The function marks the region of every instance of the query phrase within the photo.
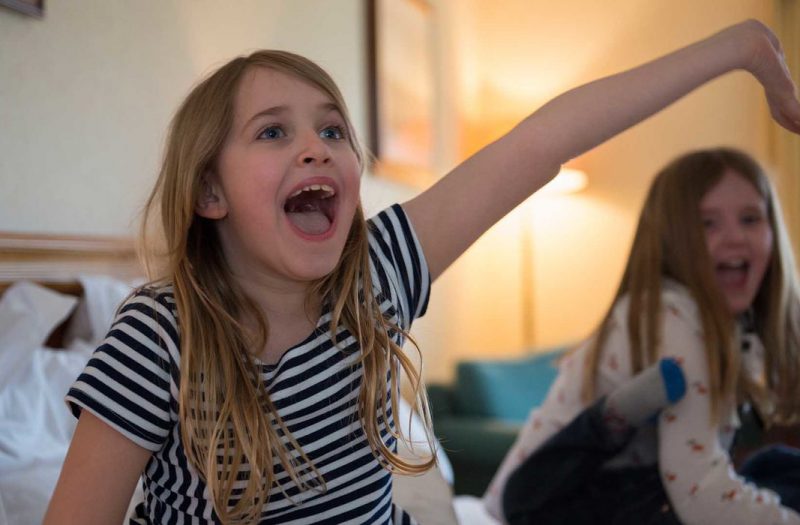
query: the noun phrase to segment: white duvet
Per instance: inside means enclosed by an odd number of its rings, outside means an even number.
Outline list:
[[[9,288],[0,300],[0,525],[40,525],[58,476],[76,423],[63,400],[69,387],[84,367],[97,340],[105,334],[118,304],[130,290],[130,286],[104,277],[87,277],[81,280],[87,295],[79,306],[76,298],[56,293],[31,283],[21,282]],[[66,349],[53,349],[44,347],[47,336],[77,308],[75,323],[70,328],[70,341]]]

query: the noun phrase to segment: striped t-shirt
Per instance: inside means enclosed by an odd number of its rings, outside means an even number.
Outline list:
[[[276,365],[262,367],[262,379],[279,414],[325,480],[327,491],[300,491],[276,462],[276,486],[272,487],[268,504],[263,507],[261,523],[409,523],[411,518],[393,505],[391,475],[374,457],[357,416],[357,400],[361,385],[360,351],[351,333],[340,326],[335,345],[329,332],[330,312],[325,309],[313,333],[303,342],[287,350]],[[180,374],[179,324],[171,286],[141,290],[123,304],[107,336],[68,393],[67,400],[76,416],[83,409],[88,410],[138,445],[154,452],[143,473],[145,501],[137,507],[134,524],[173,524],[218,522],[206,485],[188,463],[181,443],[178,407]],[[395,204],[369,221],[369,246],[373,290],[384,316],[406,330],[425,311],[429,295],[430,277],[419,243],[402,208]],[[381,433],[384,443],[396,450],[395,440],[383,425]],[[389,425],[395,426],[390,410]],[[395,341],[403,343],[399,335],[394,334]]]

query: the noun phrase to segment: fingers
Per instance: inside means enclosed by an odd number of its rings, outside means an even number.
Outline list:
[[[800,134],[800,101],[798,101],[798,90],[792,78],[779,40],[769,27],[757,20],[747,20],[722,32],[733,37],[743,51],[744,69],[752,73],[763,86],[772,117],[780,125],[790,131]]]
[[[790,104],[785,104],[783,108],[771,106],[771,114],[773,118],[779,125],[792,132],[800,134],[800,103],[793,99]]]
[[[762,35],[767,37],[767,41],[762,38],[753,56],[753,67],[751,71],[763,85],[773,119],[783,127],[795,133],[800,133],[800,101],[798,101],[798,90],[793,80],[785,59],[780,43],[777,38],[767,27],[760,24]]]

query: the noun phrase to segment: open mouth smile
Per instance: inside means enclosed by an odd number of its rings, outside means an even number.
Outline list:
[[[731,259],[717,263],[715,267],[715,272],[721,285],[727,288],[741,288],[746,284],[750,266],[750,262],[742,258]]]
[[[284,205],[284,210],[293,229],[304,238],[312,240],[318,240],[326,238],[333,233],[336,213],[337,203],[336,191],[332,185],[323,183],[307,183],[290,194]]]

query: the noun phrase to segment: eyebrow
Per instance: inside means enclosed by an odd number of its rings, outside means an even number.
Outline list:
[[[285,105],[277,105],[258,112],[248,119],[246,123],[244,124],[243,129],[247,128],[256,120],[263,117],[278,116],[289,111],[289,107]],[[335,103],[329,102],[318,104],[317,110],[321,112],[338,112],[341,116],[341,112],[339,108]]]

